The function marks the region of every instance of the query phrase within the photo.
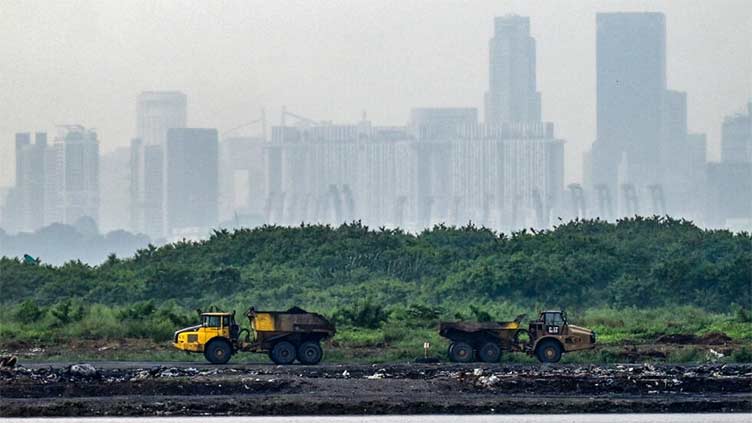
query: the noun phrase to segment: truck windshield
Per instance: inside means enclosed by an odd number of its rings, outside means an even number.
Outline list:
[[[222,316],[204,316],[204,320],[203,325],[206,327],[220,327],[220,317]]]
[[[565,322],[561,314],[562,313],[545,313],[545,325],[559,326],[563,325]]]

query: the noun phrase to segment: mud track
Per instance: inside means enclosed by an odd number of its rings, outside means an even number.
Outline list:
[[[35,365],[0,372],[0,416],[11,417],[36,416],[173,415],[408,414],[435,413],[582,413],[628,412],[752,412],[752,365],[702,365],[698,366],[652,365],[581,366],[414,364],[291,366],[255,365],[198,366],[194,363],[94,363],[96,367],[88,365]]]

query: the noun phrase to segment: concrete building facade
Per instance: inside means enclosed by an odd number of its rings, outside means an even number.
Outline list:
[[[541,118],[541,94],[537,91],[536,72],[536,44],[530,33],[530,17],[509,15],[495,18],[494,23],[494,35],[489,42],[489,86],[485,96],[485,124],[495,124],[517,122],[539,122]]]
[[[79,125],[73,125],[60,128],[60,132],[56,138],[55,143],[63,147],[56,150],[58,155],[62,152],[62,171],[63,191],[61,208],[63,216],[62,222],[66,224],[74,224],[80,219],[87,217],[92,219],[96,223],[99,219],[99,207],[100,203],[99,188],[99,142],[96,132]]]
[[[375,127],[366,121],[351,125],[326,125],[295,128],[274,127],[270,151],[279,155],[279,167],[270,167],[269,173],[279,173],[269,178],[281,180],[278,192],[271,191],[266,210],[268,223],[295,224],[310,222],[337,224],[357,219],[371,226],[401,227],[410,230],[419,230],[440,223],[463,225],[469,222],[498,229],[509,230],[525,227],[548,227],[554,214],[560,209],[563,186],[563,141],[553,138],[553,125],[545,123],[527,124],[479,125],[474,110],[461,113],[465,119],[456,120],[454,126],[440,120],[440,116],[456,118],[457,114],[438,109],[431,113],[422,108],[421,113],[413,113],[409,124],[400,128]]]
[[[722,127],[721,162],[739,162],[752,163],[752,100],[747,103],[746,111],[725,118]]]
[[[136,232],[144,233],[154,238],[160,238],[166,234],[166,207],[164,148],[167,138],[167,131],[172,128],[184,128],[187,123],[187,99],[184,93],[174,91],[149,91],[139,94],[137,101],[136,136],[131,144],[132,151],[131,156],[131,229]]]
[[[204,237],[209,229],[217,226],[219,180],[218,179],[218,137],[216,129],[191,128],[172,128],[167,131],[165,157],[166,165],[167,221],[169,237]]]
[[[591,151],[590,163],[592,167],[589,172],[592,185],[605,185],[615,197],[627,183],[638,188],[660,183],[661,175],[660,146],[662,138],[662,124],[666,83],[666,40],[665,17],[660,13],[600,13],[596,15],[597,135]]]
[[[219,218],[220,222],[228,222],[233,225],[251,225],[263,223],[264,219],[264,205],[268,195],[267,191],[266,170],[267,166],[265,153],[267,144],[263,137],[237,136],[226,138],[220,143],[219,152],[220,209]]]

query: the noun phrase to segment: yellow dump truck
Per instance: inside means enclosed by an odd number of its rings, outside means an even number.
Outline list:
[[[241,352],[267,353],[276,364],[292,364],[296,359],[303,364],[318,364],[322,358],[323,352],[320,344],[324,340],[334,336],[336,330],[333,324],[320,314],[310,313],[298,307],[294,307],[286,311],[259,311],[251,307],[246,314],[250,323],[249,328],[241,329],[235,320],[235,312],[216,312],[200,313],[201,324],[175,331],[173,345],[180,350],[196,353],[202,353],[209,362],[217,364],[226,364],[234,353]]]
[[[537,320],[530,321],[526,329],[522,324],[525,315],[518,316],[514,321],[504,322],[441,322],[439,326],[439,334],[451,341],[448,351],[449,359],[456,362],[469,362],[479,360],[485,362],[499,362],[502,352],[524,352],[535,357],[541,362],[555,363],[559,361],[564,353],[595,348],[596,334],[593,330],[569,324],[565,313],[559,310],[541,311]]]

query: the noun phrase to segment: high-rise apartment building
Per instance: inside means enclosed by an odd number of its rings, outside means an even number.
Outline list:
[[[15,186],[9,194],[9,198],[4,217],[4,225],[6,229],[13,231],[33,231],[44,225],[45,196],[44,191],[45,169],[45,152],[47,148],[47,134],[40,132],[35,134],[34,143],[30,142],[32,138],[30,133],[16,133],[15,140],[16,175]]]
[[[129,228],[130,200],[129,191],[124,188],[129,185],[130,171],[130,149],[126,147],[120,147],[112,151],[101,155],[100,162],[100,188],[101,198],[99,226],[103,233],[119,229],[123,230]]]
[[[131,230],[144,233],[154,238],[160,238],[165,235],[165,187],[164,152],[168,129],[186,127],[187,101],[185,94],[174,91],[148,91],[140,94],[137,101],[137,117],[136,121],[137,135],[131,145]]]
[[[216,129],[181,128],[172,128],[167,131],[165,156],[166,166],[167,222],[170,236],[205,236],[209,228],[216,226],[218,210],[218,137]]]
[[[60,127],[60,132],[54,142],[61,147],[54,150],[62,153],[62,181],[63,185],[61,210],[64,224],[73,224],[83,217],[91,218],[94,222],[98,222],[99,216],[99,143],[96,132],[79,125]]]
[[[592,149],[590,160],[591,165],[590,176],[593,185],[606,185],[615,195],[624,183],[641,187],[657,183],[660,179],[660,152],[664,99],[666,88],[666,34],[665,19],[663,13],[600,13],[596,15],[597,38],[596,46],[597,78],[597,137]]]
[[[411,110],[409,126],[410,131],[418,142],[414,146],[416,153],[414,157],[415,179],[415,192],[416,216],[423,224],[428,225],[431,219],[447,221],[450,217],[447,211],[452,209],[452,199],[446,193],[451,178],[450,150],[446,141],[455,139],[459,129],[478,124],[478,111],[474,108],[415,108]]]
[[[707,177],[706,223],[712,226],[720,226],[740,230],[752,231],[752,102],[748,102],[746,112],[728,116],[724,120],[722,127],[721,154],[721,162],[708,164]]]
[[[33,231],[41,227],[55,223],[74,224],[83,218],[90,218],[96,225],[99,215],[99,144],[96,132],[79,125],[58,126],[58,132],[52,144],[48,144],[47,134],[42,132],[35,133],[35,141],[32,145],[30,133],[16,134],[16,184],[9,193],[4,216],[3,226],[10,231]]]
[[[541,118],[541,96],[537,90],[536,75],[536,48],[535,39],[530,36],[530,22],[529,17],[511,15],[495,18],[494,25],[494,35],[489,42],[489,86],[485,96],[485,123],[490,124],[521,122],[539,122]]]
[[[752,163],[752,100],[747,105],[746,113],[740,113],[726,117],[723,123],[722,129],[721,162],[741,162]]]
[[[265,159],[267,144],[263,137],[236,136],[224,139],[220,144],[219,162],[220,194],[220,221],[234,220],[236,224],[244,222],[253,223],[263,223],[264,206],[267,198],[266,163]]]

